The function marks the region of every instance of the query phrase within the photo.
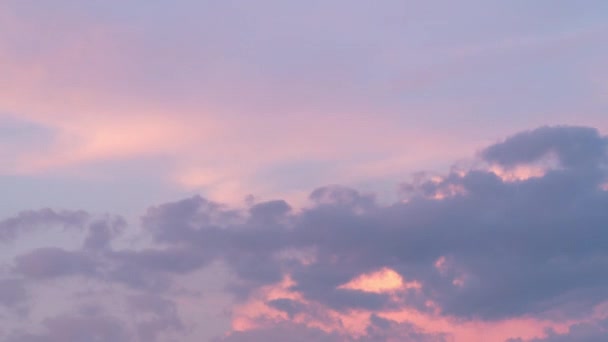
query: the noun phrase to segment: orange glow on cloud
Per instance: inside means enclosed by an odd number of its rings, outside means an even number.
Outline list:
[[[310,302],[305,299],[299,293],[288,290],[294,284],[290,277],[285,277],[283,281],[277,284],[266,286],[258,290],[247,302],[234,308],[232,320],[232,329],[235,331],[241,331],[253,329],[273,324],[290,319],[286,313],[271,307],[266,304],[269,301],[277,299],[289,299],[297,301],[309,307],[312,307],[314,312],[304,312],[293,317],[291,321],[311,327],[317,328],[327,332],[336,332],[358,336],[364,335],[369,318],[369,312],[361,311],[353,311],[347,314],[343,314],[338,312]]]
[[[532,178],[542,177],[546,172],[546,168],[538,166],[526,165],[524,166],[518,166],[512,169],[505,169],[498,166],[492,166],[490,170],[505,182],[509,182],[522,181]]]
[[[338,288],[356,290],[377,293],[389,292],[407,288],[421,289],[421,284],[415,281],[411,282],[404,282],[401,276],[396,272],[388,268],[384,268],[380,270],[369,274],[364,274],[341,286]]]
[[[248,301],[233,310],[232,331],[241,331],[270,326],[279,322],[288,320],[311,327],[354,337],[365,336],[370,315],[374,313],[379,316],[396,322],[412,324],[427,333],[439,333],[448,334],[453,342],[501,342],[510,338],[518,338],[529,339],[546,337],[546,328],[551,328],[560,333],[568,332],[568,327],[575,321],[558,323],[530,318],[509,319],[495,322],[471,321],[464,321],[441,315],[441,309],[431,302],[426,305],[436,309],[429,312],[422,312],[413,308],[403,307],[398,310],[373,312],[364,310],[351,310],[347,312],[339,312],[328,308],[318,303],[310,303],[299,294],[288,289],[294,282],[287,276],[282,282],[259,289]],[[386,268],[375,272],[358,277],[340,288],[346,288],[374,292],[401,291],[410,288],[420,288],[417,282],[406,283],[395,271]],[[290,318],[286,313],[266,305],[268,301],[281,298],[296,300],[308,308]],[[441,269],[441,258],[438,263]]]
[[[248,330],[259,326],[261,324],[258,321],[261,316],[266,320],[278,321],[288,319],[287,314],[266,305],[267,301],[283,298],[295,300],[302,300],[301,296],[297,293],[290,291],[289,287],[295,284],[290,277],[285,277],[281,283],[266,286],[256,291],[252,298],[242,305],[235,307],[233,317],[232,324],[233,330],[238,331]]]
[[[494,322],[470,321],[459,321],[452,318],[438,315],[430,315],[418,312],[414,310],[401,310],[401,311],[381,313],[379,316],[399,322],[408,322],[419,326],[430,332],[442,332],[450,334],[455,342],[502,342],[510,338],[520,338],[527,339],[538,338],[546,336],[545,329],[550,327],[559,332],[563,332],[567,331],[568,327],[572,322],[558,324],[550,321],[545,321],[533,319],[510,319]]]
[[[464,187],[457,185],[456,185],[451,184],[446,187],[442,187],[439,191],[432,196],[433,199],[440,200],[458,195],[461,195],[466,193]]]
[[[441,273],[443,273],[447,271],[447,264],[446,266],[447,261],[445,256],[441,256],[435,261],[434,265],[437,270]]]

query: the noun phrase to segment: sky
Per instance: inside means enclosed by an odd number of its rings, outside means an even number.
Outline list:
[[[600,0],[426,1],[132,0],[76,1],[1,0],[0,15],[0,339],[8,342],[121,341],[149,342],[368,341],[541,342],[608,340],[608,76],[608,2]]]

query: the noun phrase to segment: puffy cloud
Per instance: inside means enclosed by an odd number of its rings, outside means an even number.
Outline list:
[[[608,192],[602,188],[608,174],[605,164],[607,139],[592,129],[573,127],[546,127],[518,134],[481,152],[486,161],[506,168],[537,163],[547,152],[556,154],[561,165],[550,165],[542,175],[514,181],[505,179],[491,169],[477,168],[450,172],[442,177],[422,177],[401,185],[405,200],[387,204],[378,202],[373,195],[334,185],[313,190],[309,206],[296,211],[284,200],[251,203],[247,208],[234,208],[197,196],[150,207],[141,220],[143,238],[137,243],[110,244],[126,228],[123,220],[109,216],[83,224],[84,242],[77,251],[45,246],[17,255],[11,277],[23,277],[25,281],[48,279],[61,281],[77,274],[100,284],[115,285],[130,309],[146,318],[124,327],[125,336],[142,340],[162,340],[170,332],[187,335],[188,325],[179,309],[195,298],[179,291],[181,285],[204,292],[205,282],[180,284],[178,280],[214,264],[230,272],[225,287],[235,298],[233,331],[220,339],[228,341],[282,340],[286,336],[307,340],[346,341],[396,340],[401,341],[484,340],[554,338],[597,334],[587,323],[595,307],[608,300],[608,278],[603,271],[608,265]],[[99,315],[46,321],[51,338],[64,329],[60,322],[81,320],[84,326],[111,326],[113,321]],[[5,287],[19,300],[24,297],[19,281]],[[57,221],[57,215],[48,212],[31,222]],[[484,335],[471,333],[474,329],[491,331]],[[62,336],[79,336],[77,329]],[[33,341],[44,335],[27,335]],[[522,327],[518,332],[504,327]]]
[[[585,166],[594,167],[599,163],[606,161],[606,153],[608,146],[608,139],[601,136],[597,129],[586,127],[563,126],[551,127],[547,126],[519,133],[508,138],[502,142],[488,147],[481,152],[482,157],[489,162],[494,162],[507,167],[514,167],[521,164],[529,164],[554,154],[564,167],[581,167]]]
[[[282,200],[278,200],[276,201],[272,201],[256,204],[251,207],[249,211],[250,213],[250,217],[252,221],[257,221],[263,224],[266,223],[272,224],[282,217],[284,217],[291,209],[288,203]]]
[[[84,249],[102,249],[108,247],[112,239],[119,235],[126,226],[126,221],[120,217],[107,217],[104,219],[99,219],[91,223],[88,228],[88,233],[84,243]]]
[[[201,254],[194,250],[175,248],[169,248],[165,249],[147,249],[136,251],[128,250],[108,253],[104,255],[111,266],[105,276],[108,280],[125,284],[130,287],[142,290],[157,291],[164,291],[168,289],[170,285],[170,275],[181,274],[193,271],[202,267],[208,262]]]
[[[305,309],[305,305],[300,302],[287,298],[281,298],[272,300],[267,303],[270,307],[276,308],[276,309],[287,313],[290,318],[293,318],[294,315],[300,312]]]
[[[34,236],[32,234],[48,232],[70,232],[70,236],[74,233],[85,233],[86,235],[83,242],[84,248],[92,250],[107,248],[113,239],[117,238],[126,226],[126,222],[123,217],[108,215],[96,216],[81,210],[63,210],[59,211],[48,208],[37,210],[24,211],[12,217],[0,221],[0,242],[10,243],[22,237]]]
[[[0,241],[7,241],[14,240],[20,234],[31,232],[37,229],[42,229],[53,226],[59,226],[65,228],[82,228],[89,218],[89,214],[83,211],[56,211],[48,208],[35,211],[24,211],[13,217],[0,221]]]
[[[278,281],[280,274],[290,274],[295,282],[292,289],[308,298],[339,310],[362,308],[373,310],[386,309],[396,304],[389,296],[337,288],[362,274],[389,266],[405,278],[420,281],[421,290],[405,297],[412,306],[432,300],[447,314],[465,318],[502,319],[527,314],[540,314],[567,307],[566,315],[579,315],[584,308],[606,299],[608,279],[598,271],[608,265],[606,246],[608,235],[604,228],[608,218],[604,209],[608,202],[608,194],[599,187],[606,174],[600,162],[605,158],[605,139],[592,129],[573,127],[547,127],[516,135],[483,151],[484,158],[508,167],[533,162],[552,151],[557,154],[564,168],[550,169],[544,176],[515,182],[507,182],[491,171],[479,170],[450,174],[439,182],[408,185],[409,189],[426,189],[407,202],[380,206],[373,199],[354,190],[338,187],[319,188],[310,195],[315,205],[285,219],[287,208],[274,202],[263,205],[281,207],[280,218],[267,219],[264,227],[248,221],[219,226],[208,223],[209,205],[198,199],[200,209],[194,209],[192,201],[170,203],[172,211],[190,215],[178,217],[190,225],[168,225],[166,216],[144,218],[144,222],[152,222],[161,241],[183,244],[195,249],[211,243],[218,259],[226,260],[240,278],[257,281],[247,284],[257,286]],[[308,263],[277,257],[278,252],[313,248],[315,261]],[[436,270],[435,261],[446,256],[451,260],[451,266],[443,274]],[[439,199],[432,196],[444,186],[462,189]],[[217,207],[216,217],[226,213]],[[531,152],[518,152],[528,145]],[[585,167],[585,173],[570,170]]]
[[[139,323],[137,327],[138,336],[141,341],[156,341],[160,333],[170,330],[175,330],[180,331],[185,328],[177,312],[175,303],[173,301],[157,296],[147,294],[131,296],[128,301],[134,312],[139,314],[144,313],[148,313],[152,314],[152,318]]]
[[[385,341],[422,342],[437,342],[448,341],[447,336],[440,334],[431,334],[425,333],[415,326],[407,323],[399,323],[388,319],[382,318],[376,315],[371,315],[370,322],[366,330],[368,334],[359,341]]]
[[[15,261],[16,261],[15,271],[25,276],[38,279],[51,278],[73,275],[94,275],[98,266],[95,260],[86,253],[66,251],[60,248],[54,247],[41,248],[36,249],[26,254],[18,256]]]

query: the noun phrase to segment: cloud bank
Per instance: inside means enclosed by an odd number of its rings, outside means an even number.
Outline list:
[[[5,245],[0,283],[0,336],[6,341],[80,341],[93,336],[99,341],[267,341],[271,340],[316,341],[595,341],[608,339],[608,277],[604,271],[608,266],[608,138],[589,127],[556,126],[524,131],[479,151],[477,164],[468,168],[456,167],[442,176],[422,173],[399,185],[400,200],[382,204],[373,194],[333,184],[311,191],[308,206],[296,209],[283,199],[252,203],[244,208],[233,207],[198,196],[151,206],[135,225],[117,216],[47,209],[24,212],[0,222],[0,242]],[[518,172],[534,168],[536,172]]]

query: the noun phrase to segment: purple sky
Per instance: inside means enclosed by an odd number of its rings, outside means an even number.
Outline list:
[[[608,3],[604,1],[403,1],[315,0],[309,1],[259,0],[149,1],[5,0],[0,3],[0,335],[2,341],[83,341],[97,335],[100,341],[276,341],[301,336],[304,341],[608,341],[608,279],[602,274],[608,262],[607,170],[608,98]]]

